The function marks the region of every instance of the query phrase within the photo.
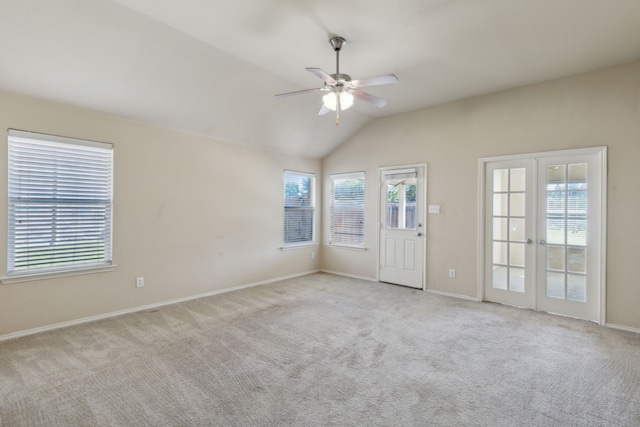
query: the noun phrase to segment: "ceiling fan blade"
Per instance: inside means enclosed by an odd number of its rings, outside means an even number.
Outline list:
[[[366,102],[370,103],[380,108],[381,108],[387,105],[387,101],[381,98],[375,96],[368,93],[357,90],[353,90],[349,92],[354,96],[354,97]]]
[[[332,85],[336,84],[337,83],[335,79],[328,74],[322,70],[318,68],[306,68],[306,70],[315,75],[321,79],[326,83]]]
[[[328,108],[323,104],[318,113],[319,116],[324,115],[325,115],[331,111],[329,108]]]
[[[295,95],[312,92],[317,92],[323,90],[323,88],[315,88],[313,89],[308,89],[297,91],[279,94],[275,95],[276,98],[281,98],[290,96]]]
[[[393,73],[388,75],[384,75],[355,80],[351,80],[351,85],[355,87],[362,87],[380,85],[396,83],[400,80]]]

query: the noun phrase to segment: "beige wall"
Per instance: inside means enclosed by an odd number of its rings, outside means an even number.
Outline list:
[[[0,285],[0,337],[13,333],[232,287],[315,270],[320,266],[310,255],[316,248],[281,251],[282,235],[283,169],[290,169],[315,173],[320,177],[320,161],[298,158],[155,128],[87,111],[0,93],[0,129],[10,128],[114,143],[114,236],[113,257],[116,271],[6,285]],[[6,275],[6,247],[7,153],[5,132],[4,149],[0,151],[0,162],[4,171],[0,176],[0,199],[4,207],[0,212],[0,249],[0,275]],[[134,283],[137,276],[145,276],[145,288],[137,289]]]
[[[639,196],[640,172],[640,62],[626,65],[514,89],[378,120],[367,127],[323,160],[324,183],[328,189],[328,174],[365,170],[367,179],[365,240],[369,251],[359,252],[323,246],[322,268],[372,279],[376,277],[377,167],[426,162],[428,166],[427,179],[428,203],[441,205],[441,213],[427,216],[427,287],[434,290],[477,297],[477,251],[478,159],[484,157],[608,145],[608,166],[607,317],[605,322],[640,329],[640,275],[636,272],[640,250]],[[328,217],[328,194],[324,194],[325,225],[324,244],[327,240]],[[458,270],[454,280],[447,277],[449,267]]]

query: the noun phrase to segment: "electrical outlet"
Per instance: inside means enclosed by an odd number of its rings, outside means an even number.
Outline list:
[[[449,269],[449,278],[455,278],[456,276],[456,270],[454,269]]]
[[[136,287],[139,288],[144,287],[144,277],[137,277],[136,280]]]

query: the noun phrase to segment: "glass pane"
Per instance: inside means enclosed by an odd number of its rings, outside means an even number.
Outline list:
[[[568,167],[568,175],[569,189],[587,189],[587,164],[570,164]]]
[[[509,240],[514,241],[525,241],[525,222],[523,218],[510,218]]]
[[[569,272],[580,273],[586,273],[586,248],[567,248],[568,270]]]
[[[525,270],[522,268],[509,268],[509,290],[517,292],[524,292],[525,290],[524,282],[525,276]]]
[[[500,264],[507,265],[507,243],[497,242],[493,242],[493,264]]]
[[[526,173],[526,168],[517,168],[515,169],[511,169],[510,174],[510,191],[514,192],[517,191],[525,191]]]
[[[566,169],[565,165],[554,165],[552,166],[548,166],[547,171],[547,190],[565,190],[565,173]]]
[[[572,301],[583,302],[587,302],[586,293],[586,276],[569,274],[567,278],[567,299]]]
[[[579,220],[569,219],[567,222],[567,243],[571,245],[586,246],[587,242],[587,220]]]
[[[547,246],[547,269],[554,270],[565,271],[565,246]]]
[[[548,297],[564,299],[564,273],[559,273],[547,272],[547,279],[546,294]]]
[[[508,220],[505,218],[493,218],[493,240],[508,240],[508,229],[507,231]]]
[[[501,266],[493,266],[493,275],[492,286],[493,288],[507,290],[507,274],[508,268]]]
[[[509,243],[509,266],[515,266],[524,267],[524,262],[525,244],[521,243]]]
[[[567,216],[570,218],[586,218],[587,208],[587,191],[569,191],[567,199]]]
[[[547,191],[547,217],[563,217],[565,214],[565,192],[557,192]]]
[[[510,216],[517,216],[524,217],[525,213],[525,193],[511,193],[510,196]]]
[[[405,208],[405,229],[415,229],[416,219],[416,184],[412,183],[405,186],[405,199],[406,203]],[[410,180],[414,182],[416,180]]]
[[[508,214],[507,204],[508,200],[508,194],[493,194],[493,216],[507,216]]]
[[[493,171],[493,192],[504,192],[508,191],[508,169],[498,169]]]
[[[547,243],[554,244],[565,244],[565,219],[547,219],[547,228],[546,237]]]

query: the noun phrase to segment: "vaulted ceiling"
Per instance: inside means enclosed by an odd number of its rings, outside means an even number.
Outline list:
[[[41,98],[237,143],[309,157],[323,157],[369,122],[377,118],[640,59],[640,0],[625,0],[179,0],[0,0],[0,90]],[[317,116],[322,96],[317,92],[277,100],[274,94],[322,86],[322,81],[304,69],[313,66],[335,73],[335,55],[327,39],[336,34],[348,40],[340,59],[340,71],[357,78],[393,73],[401,80],[395,85],[369,87],[365,91],[390,101],[384,109],[359,102],[343,113],[338,127],[332,114]]]

